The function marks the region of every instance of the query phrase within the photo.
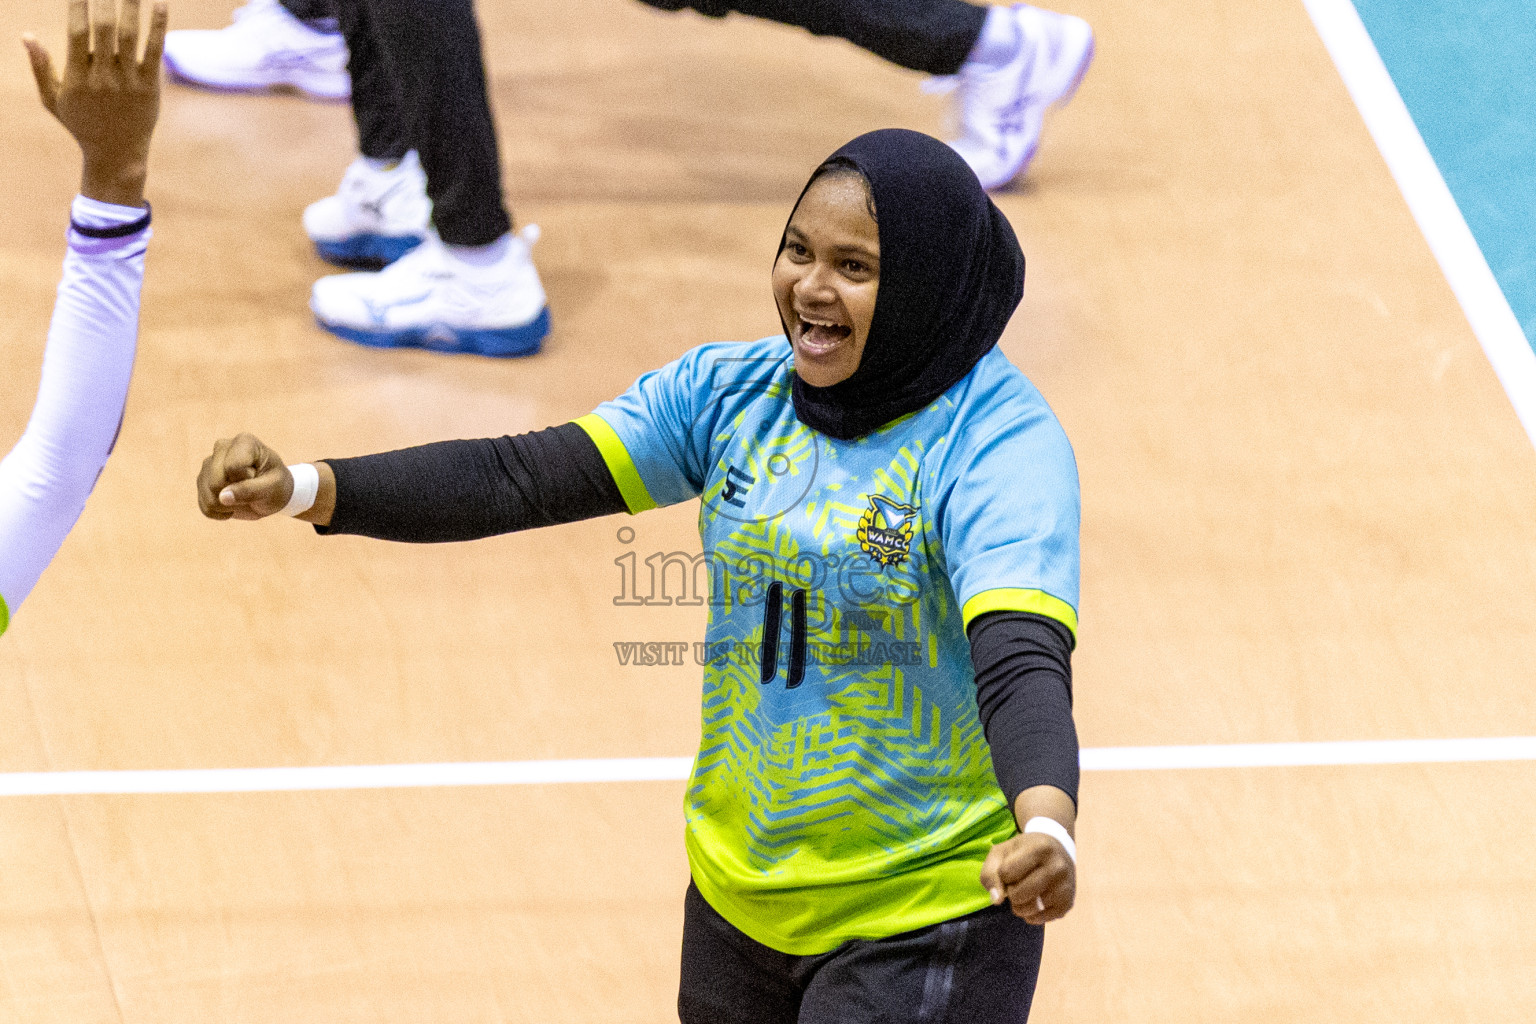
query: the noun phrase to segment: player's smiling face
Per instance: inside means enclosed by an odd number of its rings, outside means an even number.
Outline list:
[[[847,379],[857,370],[866,344],[875,307],[879,278],[879,236],[865,181],[852,170],[830,172],[819,177],[805,193],[786,230],[785,245],[774,266],[772,280],[775,298],[793,347],[796,372],[807,384],[824,388]]]

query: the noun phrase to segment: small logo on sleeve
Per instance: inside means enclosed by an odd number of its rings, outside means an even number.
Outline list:
[[[909,554],[917,510],[915,506],[900,504],[882,496],[869,495],[870,508],[864,511],[858,523],[856,534],[861,549],[883,566],[897,565],[906,560]]]
[[[756,478],[730,464],[727,473],[727,479],[720,493],[720,497],[723,501],[739,508],[744,508],[746,504],[743,494],[756,482]]]

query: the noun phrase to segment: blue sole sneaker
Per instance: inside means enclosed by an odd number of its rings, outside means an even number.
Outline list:
[[[317,316],[319,326],[337,336],[355,343],[376,348],[413,347],[448,353],[467,353],[499,358],[528,356],[537,353],[551,330],[551,316],[546,306],[531,323],[515,327],[495,329],[473,328],[457,329],[439,325],[401,330],[371,330],[327,322]]]
[[[419,245],[424,240],[419,236],[387,236],[371,234],[358,234],[337,241],[317,240],[314,243],[317,254],[329,263],[348,268],[379,269],[394,262]]]
[[[537,352],[550,330],[549,304],[531,257],[531,247],[540,235],[537,226],[531,224],[471,253],[473,262],[456,255],[434,235],[379,272],[331,275],[316,280],[311,292],[310,307],[321,327],[343,339],[375,348],[411,347],[451,353],[472,353],[495,357],[527,356]]]

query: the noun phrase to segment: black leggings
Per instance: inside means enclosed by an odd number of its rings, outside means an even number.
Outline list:
[[[719,915],[691,883],[686,893],[679,1007],[681,1024],[1023,1024],[1027,1019],[1039,971],[1044,930],[1015,916],[1006,906],[989,908],[947,922],[884,939],[850,941],[823,955],[799,956],[781,953],[750,939]]]

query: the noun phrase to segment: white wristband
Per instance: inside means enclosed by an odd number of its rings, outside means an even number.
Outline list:
[[[1023,829],[1023,834],[1036,833],[1050,836],[1055,839],[1063,846],[1072,862],[1076,867],[1077,858],[1075,842],[1064,826],[1054,819],[1043,816],[1035,816],[1028,820]]]
[[[293,478],[293,490],[289,501],[280,514],[292,517],[298,516],[312,508],[317,498],[319,486],[319,474],[315,465],[306,463],[287,467]]]

